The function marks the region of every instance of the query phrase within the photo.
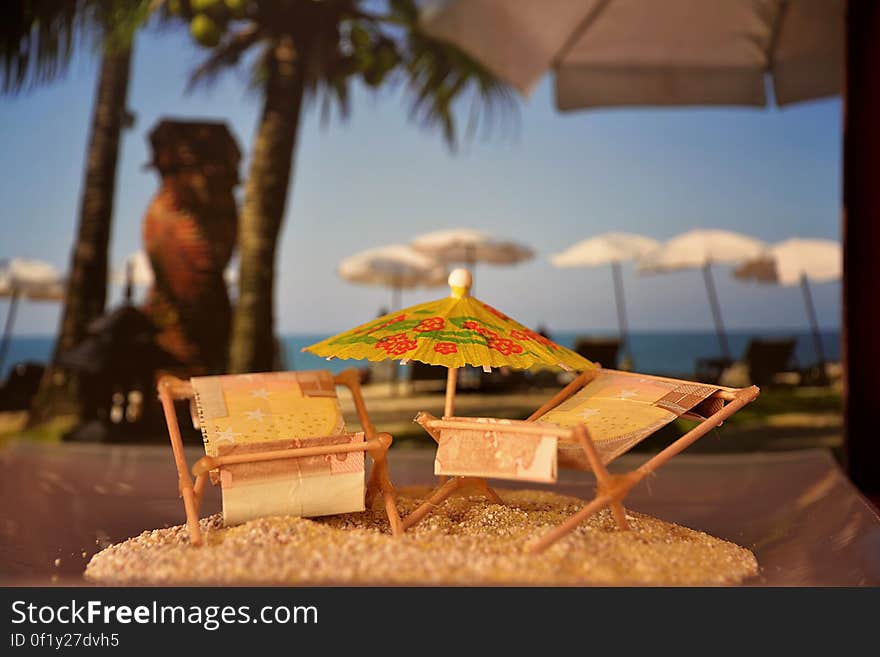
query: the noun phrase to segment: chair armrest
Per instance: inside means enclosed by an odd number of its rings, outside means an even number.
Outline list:
[[[198,460],[192,467],[192,474],[197,477],[202,474],[205,474],[212,470],[220,466],[216,458],[211,456],[206,455]]]
[[[221,466],[278,460],[361,451],[367,452],[377,449],[387,450],[393,441],[389,433],[382,433],[371,440],[348,444],[341,444],[321,445],[306,447],[291,447],[260,452],[226,455],[213,457],[209,456],[202,457],[193,467],[193,474],[197,477]]]
[[[157,383],[157,388],[160,393],[165,392],[172,400],[192,399],[194,395],[192,386],[190,382],[171,375],[163,375]]]

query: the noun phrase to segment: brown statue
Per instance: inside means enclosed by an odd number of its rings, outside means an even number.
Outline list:
[[[157,343],[184,364],[186,375],[221,373],[225,371],[231,326],[231,306],[224,274],[235,246],[237,226],[237,206],[233,190],[238,183],[239,149],[226,124],[217,123],[161,120],[149,135],[153,151],[152,165],[160,172],[161,187],[147,210],[143,227],[143,239],[156,279],[146,298],[144,310],[158,328]]]

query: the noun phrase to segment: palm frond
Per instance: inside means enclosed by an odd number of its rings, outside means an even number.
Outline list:
[[[49,82],[65,72],[71,59],[75,44],[84,33],[86,22],[83,15],[85,2],[70,0],[33,0],[29,1],[5,3],[3,19],[0,23],[0,69],[2,77],[2,93],[15,94],[26,87]]]
[[[248,50],[262,38],[260,31],[256,23],[251,23],[241,29],[228,35],[192,73],[187,85],[187,92],[200,85],[209,85],[215,82],[217,77],[223,70],[236,66]]]
[[[159,0],[23,0],[5,3],[3,18],[0,22],[0,93],[14,94],[31,87],[52,82],[66,73],[75,49],[85,46],[92,47],[99,44],[108,49],[130,48],[135,32],[146,23],[152,13],[159,5]]]
[[[102,46],[109,50],[125,50],[131,48],[136,32],[147,24],[150,18],[163,3],[159,0],[114,0],[96,3],[94,12],[96,20],[102,28]]]
[[[471,139],[475,134],[480,121],[489,129],[497,121],[504,121],[517,115],[516,95],[508,85],[499,80],[479,62],[458,48],[427,35],[418,24],[419,11],[415,0],[390,0],[390,6],[394,23],[405,29],[405,46],[403,50],[403,64],[410,98],[410,116],[424,127],[440,129],[449,147],[454,150],[458,143],[456,108],[467,99],[471,100],[466,136]]]

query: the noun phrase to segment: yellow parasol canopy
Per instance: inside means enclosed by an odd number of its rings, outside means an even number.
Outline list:
[[[525,327],[491,306],[470,295],[471,273],[464,269],[457,269],[448,277],[452,292],[449,297],[392,312],[372,321],[303,349],[325,358],[381,360],[396,359],[404,361],[415,360],[429,364],[457,368],[467,365],[486,368],[508,366],[524,370],[536,365],[557,366],[567,370],[583,370],[595,367],[593,363],[576,353]]]

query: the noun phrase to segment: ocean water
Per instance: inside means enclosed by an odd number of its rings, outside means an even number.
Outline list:
[[[630,342],[635,368],[644,373],[683,375],[693,371],[696,358],[718,356],[720,352],[716,335],[711,331],[689,332],[641,331],[630,334]],[[324,368],[337,372],[352,366],[362,365],[358,361],[326,360],[299,350],[303,347],[324,339],[325,335],[296,335],[284,336],[286,368],[303,370]],[[811,334],[805,331],[763,330],[738,330],[728,333],[730,348],[735,357],[742,357],[751,337],[795,337],[797,341],[796,355],[800,365],[804,367],[816,362]],[[13,364],[24,361],[46,362],[51,355],[54,339],[48,336],[16,336],[11,339],[6,361],[0,369],[0,377],[5,377]],[[836,361],[840,359],[840,330],[828,330],[821,333],[827,360]],[[562,345],[571,347],[578,336],[603,337],[611,334],[584,332],[558,332],[550,336]]]

